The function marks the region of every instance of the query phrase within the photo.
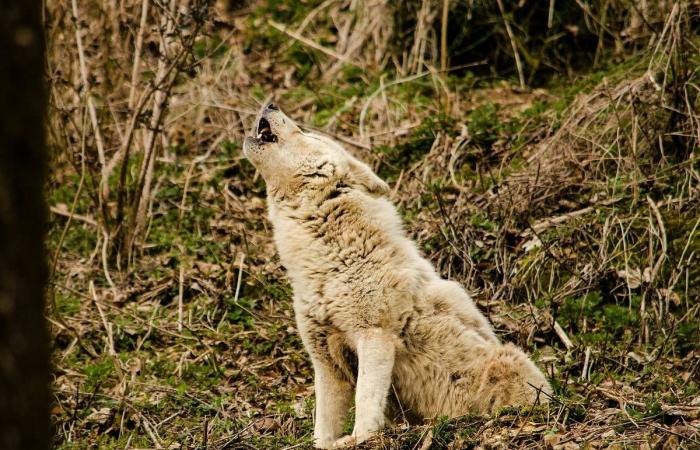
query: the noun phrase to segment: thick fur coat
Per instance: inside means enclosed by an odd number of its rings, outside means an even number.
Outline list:
[[[385,424],[387,415],[400,413],[410,420],[475,413],[491,413],[504,406],[546,402],[551,389],[542,373],[522,350],[511,344],[499,342],[487,320],[460,284],[442,279],[406,235],[396,210],[388,198],[388,186],[365,165],[328,137],[304,133],[274,105],[267,106],[260,117],[257,137],[247,137],[243,152],[263,175],[267,186],[269,214],[281,260],[287,270],[294,292],[293,304],[298,328],[314,367],[316,403],[314,438],[317,448],[337,448],[364,441]],[[341,437],[343,422],[355,398],[355,425],[351,436]]]

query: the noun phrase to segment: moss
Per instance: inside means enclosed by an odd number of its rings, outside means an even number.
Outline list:
[[[688,318],[686,322],[682,322],[677,325],[674,334],[676,347],[681,356],[683,356],[697,349],[698,342],[700,342],[700,320],[692,318]]]
[[[443,133],[453,136],[457,136],[456,124],[457,122],[455,118],[444,114],[435,115],[426,117],[420,125],[411,133],[406,142],[395,146],[379,146],[375,149],[382,157],[382,164],[378,171],[379,175],[390,182],[394,181],[400,172],[399,168],[407,168],[422,158],[425,154],[429,152],[438,134]]]
[[[603,296],[600,292],[592,291],[582,296],[566,298],[558,311],[561,325],[573,332],[572,334],[586,344],[602,343],[612,338],[617,339],[621,338],[626,330],[638,328],[640,322],[639,309],[640,300],[639,296],[633,296],[630,305],[626,306],[615,304],[606,304]]]
[[[83,301],[79,298],[74,296],[64,295],[60,292],[56,292],[56,305],[58,308],[59,315],[63,315],[72,316],[78,313],[82,309]]]
[[[488,103],[478,107],[469,113],[467,117],[467,125],[469,129],[469,133],[471,138],[477,145],[489,147],[500,137],[501,133],[502,122],[498,116],[500,106],[492,103]]]
[[[455,427],[448,417],[444,416],[438,418],[433,428],[433,440],[436,445],[442,446],[446,445],[454,440],[455,436]]]
[[[88,390],[96,387],[102,384],[107,380],[108,380],[113,373],[114,369],[113,361],[110,357],[104,356],[99,359],[86,365],[83,369],[83,373],[87,377],[86,386]]]

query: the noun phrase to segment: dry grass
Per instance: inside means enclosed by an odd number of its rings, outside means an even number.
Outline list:
[[[552,377],[557,395],[549,407],[503,411],[498,417],[467,417],[412,427],[400,423],[364,447],[393,449],[522,448],[700,448],[700,310],[698,151],[699,136],[697,10],[684,3],[634,1],[637,12],[622,13],[622,2],[550,2],[545,7],[519,3],[450,2],[447,17],[440,1],[407,2],[402,9],[387,1],[220,2],[216,7],[192,0],[99,2],[76,0],[70,4],[48,1],[46,11],[51,96],[50,137],[54,155],[51,185],[53,273],[48,314],[54,338],[54,440],[57,448],[310,448],[314,397],[310,367],[295,330],[288,286],[276,255],[265,213],[264,185],[239,150],[261,104],[273,98],[298,122],[338,138],[388,180],[410,232],[444,276],[464,282],[503,338],[526,347]],[[495,31],[482,35],[493,51],[475,44],[468,60],[450,43],[475,36],[456,25],[463,12],[477,34],[485,22]],[[581,45],[579,57],[596,61],[594,71],[572,65],[570,39]],[[542,36],[531,33],[536,17],[552,21]]]

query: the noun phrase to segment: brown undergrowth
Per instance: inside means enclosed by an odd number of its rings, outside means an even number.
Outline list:
[[[700,444],[700,312],[698,146],[700,141],[697,18],[696,6],[682,2],[634,2],[635,13],[620,2],[502,2],[407,2],[403,9],[385,1],[256,2],[129,1],[97,2],[77,0],[69,5],[48,1],[45,14],[50,53],[52,178],[48,191],[53,216],[49,240],[53,270],[47,315],[53,335],[54,439],[57,448],[311,448],[313,405],[312,373],[295,329],[288,285],[273,246],[261,180],[239,150],[261,104],[273,99],[304,126],[336,137],[388,181],[409,231],[442,274],[467,286],[502,338],[526,347],[551,377],[556,393],[549,406],[506,410],[497,416],[438,419],[418,428],[399,423],[363,447],[395,449],[526,448],[697,448]],[[470,58],[451,42],[474,42]],[[572,64],[576,54],[590,66]]]

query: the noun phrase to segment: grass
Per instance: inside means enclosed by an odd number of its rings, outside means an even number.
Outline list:
[[[696,72],[680,70],[679,61],[698,61],[697,46],[663,48],[676,74],[662,93],[639,77],[660,55],[639,46],[646,34],[618,52],[601,52],[595,68],[566,71],[539,65],[530,72],[556,71],[537,79],[538,89],[518,89],[512,71],[498,72],[508,58],[495,46],[493,65],[444,73],[428,70],[431,56],[416,74],[405,73],[401,55],[374,38],[349,55],[367,70],[346,63],[335,70],[337,60],[266,25],[268,19],[295,26],[312,16],[303,34],[328,49],[344,49],[338,26],[363,20],[344,3],[260,1],[226,15],[207,16],[202,37],[191,50],[200,63],[182,72],[171,96],[155,164],[149,212],[131,258],[120,258],[103,234],[103,208],[114,213],[119,176],[110,176],[111,197],[101,206],[98,196],[100,169],[83,95],[58,78],[53,79],[51,123],[54,157],[48,204],[72,209],[85,161],[85,179],[70,223],[65,212],[53,214],[47,247],[58,256],[49,294],[55,301],[47,311],[53,337],[54,443],[57,449],[121,448],[225,449],[311,448],[313,423],[313,381],[311,367],[295,328],[290,289],[276,253],[266,213],[264,182],[241,154],[241,141],[269,93],[298,122],[336,137],[387,180],[411,236],[443,276],[465,284],[502,339],[524,346],[551,378],[557,397],[547,406],[506,409],[495,417],[440,418],[415,427],[399,421],[363,448],[406,449],[584,447],[658,445],[688,448],[700,446],[700,305],[698,177]],[[125,110],[132,59],[121,47],[109,57],[126,63],[106,65],[94,80],[108,153],[119,147],[128,115]],[[77,54],[61,43],[60,30],[74,26],[52,13],[47,24],[52,67],[68,73],[77,67]],[[91,28],[85,34],[90,61],[96,68],[112,44]],[[134,196],[144,153],[137,148],[126,166],[126,196]],[[157,59],[145,53],[141,88],[154,76]],[[381,37],[380,24],[361,22],[347,38],[366,39],[357,33],[374,30]],[[532,53],[538,38],[526,43],[532,55],[574,50],[551,47]],[[374,50],[387,56],[383,65],[370,61]],[[685,88],[681,104],[673,96],[677,85]],[[129,13],[137,14],[137,2],[125,2]],[[422,39],[417,28],[405,44]],[[62,11],[61,5],[50,2],[49,11]],[[398,18],[395,32],[407,36]],[[148,110],[138,123],[148,125]]]

